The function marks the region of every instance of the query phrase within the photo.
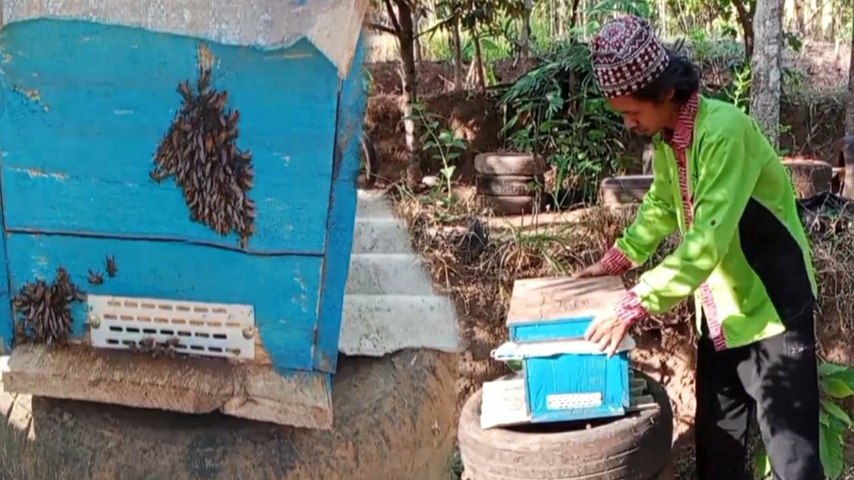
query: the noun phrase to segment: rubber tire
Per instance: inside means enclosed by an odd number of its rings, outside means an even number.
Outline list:
[[[334,428],[328,431],[293,428],[217,415],[187,415],[101,404],[16,395],[0,391],[0,403],[7,422],[0,422],[0,477],[21,480],[95,479],[106,480],[168,479],[173,480],[224,479],[277,480],[433,480],[446,476],[451,466],[455,441],[456,384],[458,355],[419,349],[400,351],[380,358],[342,357],[333,381]]]
[[[671,464],[672,453],[673,415],[668,396],[662,386],[647,376],[636,373],[647,380],[650,392],[658,406],[586,429],[565,432],[532,434],[517,430],[499,428],[486,430],[481,430],[479,418],[483,390],[478,391],[466,402],[460,415],[458,438],[461,457],[467,477],[471,480],[649,480],[660,478]]]
[[[503,196],[532,196],[536,194],[537,190],[542,190],[545,180],[544,175],[530,176],[488,175],[476,175],[476,184],[477,192],[482,195]]]
[[[541,157],[536,157],[530,154],[509,152],[503,153],[490,152],[476,155],[474,163],[475,170],[478,174],[495,175],[532,176],[543,174],[546,170],[546,165]]]
[[[492,209],[495,214],[500,215],[521,215],[531,213],[537,205],[538,200],[538,196],[505,196],[481,195],[482,200],[484,201],[485,205]]]
[[[782,162],[790,171],[795,189],[796,196],[802,199],[811,197],[831,190],[833,176],[832,167],[829,163],[817,160],[799,159],[786,159]]]
[[[631,175],[627,176],[610,177],[603,180],[600,185],[599,195],[602,206],[620,206],[639,203],[643,200],[644,195],[648,192],[651,186],[653,179],[653,175]]]

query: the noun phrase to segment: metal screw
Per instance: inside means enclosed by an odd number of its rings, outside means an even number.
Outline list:
[[[94,314],[90,314],[88,318],[88,322],[91,328],[96,329],[100,327],[100,319],[98,316]]]
[[[244,329],[243,330],[243,334],[244,338],[249,339],[250,339],[254,336],[255,332],[255,331],[254,327],[248,327]]]

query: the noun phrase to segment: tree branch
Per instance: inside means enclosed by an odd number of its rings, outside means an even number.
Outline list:
[[[397,35],[397,32],[391,27],[377,23],[369,22],[368,27],[381,32],[387,33],[393,35]]]
[[[415,38],[419,38],[423,36],[431,33],[455,21],[456,19],[454,16],[441,20],[441,21],[427,29],[422,31],[415,35]]]
[[[391,3],[391,0],[384,0],[387,9],[388,15],[393,25],[395,31],[395,35],[400,36],[402,35],[402,30],[399,22],[396,15],[394,8]]]

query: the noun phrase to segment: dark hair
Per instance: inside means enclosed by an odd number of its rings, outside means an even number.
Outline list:
[[[699,90],[701,74],[700,70],[688,59],[668,49],[669,64],[659,77],[651,83],[633,94],[634,97],[640,100],[650,101],[658,103],[664,100],[669,91],[673,90],[673,100],[680,104],[688,101],[692,95]]]

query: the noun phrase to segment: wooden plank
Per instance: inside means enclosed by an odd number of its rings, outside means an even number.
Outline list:
[[[12,234],[7,239],[11,288],[14,293],[24,284],[36,278],[54,279],[57,266],[64,266],[78,286],[93,294],[144,297],[226,303],[249,304],[254,306],[257,326],[272,363],[279,370],[312,368],[322,259],[318,257],[292,256],[257,257],[223,249],[185,244],[59,236]],[[88,269],[103,269],[107,255],[115,256],[119,274],[114,278],[106,278],[100,286],[87,284]],[[86,313],[84,304],[75,304],[73,311],[75,336],[83,335]]]
[[[578,318],[595,316],[613,305],[626,291],[620,277],[605,277],[582,279],[574,279],[570,277],[554,277],[517,280],[514,284],[507,320],[507,325],[517,325],[547,320]]]
[[[362,128],[367,102],[367,91],[365,87],[362,63],[364,56],[364,37],[358,44],[352,67],[340,94],[334,170],[332,180],[327,243],[321,297],[321,307],[315,358],[315,369],[327,372],[334,372],[337,364],[345,291],[349,270],[357,203],[356,183],[360,165]]]
[[[7,228],[13,231],[63,232],[173,238],[236,247],[237,236],[222,237],[202,225],[192,222],[179,190],[171,180],[159,187],[148,178],[154,154],[181,103],[176,84],[196,76],[197,39],[149,32],[145,30],[88,23],[40,20],[4,27],[0,47],[5,66],[2,87],[4,114],[0,119],[0,146],[4,153],[2,186]],[[338,81],[336,68],[312,46],[304,41],[288,49],[267,50],[208,44],[216,59],[215,87],[229,91],[229,106],[241,112],[239,146],[252,152],[257,184],[250,194],[258,206],[257,233],[250,241],[252,252],[295,251],[317,254],[324,250],[335,138]]]
[[[189,212],[180,190],[172,184],[157,185],[150,183],[121,183],[92,178],[68,177],[29,171],[14,170],[4,166],[2,170],[3,201],[6,208],[7,232],[62,233],[90,236],[178,241],[185,241],[240,250],[237,236],[222,237],[204,225],[190,220]],[[320,222],[307,220],[308,210],[296,212],[292,204],[272,191],[296,191],[282,182],[266,182],[257,186],[254,196],[257,201],[257,231],[250,240],[247,253],[262,255],[296,254],[322,255],[324,246],[313,240],[325,237],[325,227]],[[326,209],[315,208],[312,215],[326,215]],[[320,183],[318,178],[316,183],[307,177],[305,184]],[[305,221],[305,229],[297,226],[300,221]]]
[[[234,364],[220,360],[157,357],[126,352],[97,351],[91,348],[77,347],[50,349],[44,346],[24,345],[15,348],[8,362],[8,370],[1,375],[6,392],[57,398],[116,404],[130,407],[156,409],[198,414],[220,411],[227,415],[297,427],[328,429],[332,428],[332,409],[328,375],[304,372],[283,372],[282,376],[271,368],[248,364]]]

